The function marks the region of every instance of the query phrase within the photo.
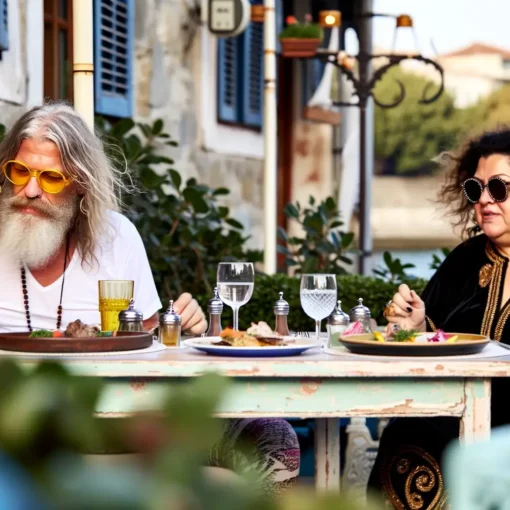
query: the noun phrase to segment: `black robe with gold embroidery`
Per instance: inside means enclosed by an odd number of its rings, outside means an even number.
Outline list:
[[[498,251],[485,235],[479,235],[458,246],[444,261],[425,289],[422,296],[426,307],[428,329],[439,328],[447,332],[481,333],[495,340],[510,344],[510,302],[502,303],[504,279],[509,260]],[[439,468],[443,450],[450,441],[458,436],[459,420],[452,418],[400,418],[390,422],[381,439],[377,460],[371,475],[370,487],[384,492],[386,498],[397,509],[430,510],[443,507],[445,501],[442,475]],[[494,379],[492,383],[492,427],[510,423],[510,408],[507,404],[510,387],[508,379]]]

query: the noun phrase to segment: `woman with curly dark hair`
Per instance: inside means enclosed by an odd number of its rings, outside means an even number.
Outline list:
[[[510,282],[509,271],[510,249],[510,201],[507,196],[510,183],[510,129],[486,133],[470,141],[455,154],[443,154],[438,161],[445,167],[447,179],[439,194],[439,199],[447,208],[466,240],[450,253],[428,284],[421,297],[406,285],[401,285],[392,300],[387,317],[388,321],[403,328],[424,331],[442,330],[486,335],[495,340],[510,344]],[[397,509],[436,509],[445,506],[443,479],[440,467],[442,452],[446,445],[459,434],[459,421],[454,418],[399,418],[389,424],[382,437],[377,459],[371,477],[370,486],[383,492],[387,500]],[[506,379],[494,379],[492,387],[492,426],[510,423],[510,407],[508,403],[510,384]],[[419,470],[426,478],[421,479],[415,475]]]

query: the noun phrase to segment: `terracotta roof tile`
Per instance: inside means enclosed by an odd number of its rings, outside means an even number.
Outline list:
[[[476,42],[470,45],[448,53],[440,55],[440,58],[444,58],[464,56],[468,56],[480,54],[495,54],[500,56],[505,59],[510,59],[510,50],[483,43]]]

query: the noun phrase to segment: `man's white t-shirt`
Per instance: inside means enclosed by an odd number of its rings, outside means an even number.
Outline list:
[[[79,319],[86,324],[100,324],[100,316],[98,305],[98,280],[134,280],[134,290],[135,308],[143,313],[144,319],[148,319],[162,307],[156,288],[143,242],[135,226],[124,216],[115,212],[109,212],[107,219],[112,227],[109,238],[101,240],[98,244],[95,252],[98,262],[91,268],[89,264],[82,264],[80,253],[76,250],[66,270],[62,301],[63,313],[61,329],[65,329],[68,323]],[[12,259],[9,253],[0,253],[0,332],[27,331],[27,327],[23,296],[19,263]],[[62,277],[47,287],[41,286],[27,269],[27,285],[32,329],[55,329],[62,285]]]

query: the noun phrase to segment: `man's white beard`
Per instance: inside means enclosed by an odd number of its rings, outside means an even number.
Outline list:
[[[8,253],[22,264],[26,265],[30,268],[40,268],[54,256],[64,243],[67,234],[73,222],[77,209],[75,201],[57,206],[41,203],[39,199],[27,199],[19,197],[9,197],[3,196],[0,200],[0,250],[4,253]],[[32,207],[43,212],[43,216],[29,214],[20,212],[18,208],[24,206]]]

